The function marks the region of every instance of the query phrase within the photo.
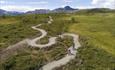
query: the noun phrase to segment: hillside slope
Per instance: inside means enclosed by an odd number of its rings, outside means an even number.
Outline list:
[[[84,14],[79,14],[79,15],[75,13],[76,14],[53,14],[29,15],[17,16],[11,17],[13,16],[0,17],[0,27],[0,51],[4,50],[6,48],[10,45],[16,44],[16,43],[21,41],[27,38],[31,38],[32,39],[37,37],[41,35],[40,32],[32,30],[30,27],[41,23],[43,26],[38,27],[45,30],[48,32],[47,36],[39,41],[37,42],[41,44],[46,44],[51,36],[53,36],[53,37],[64,33],[67,32],[77,34],[81,35],[80,36],[80,42],[82,46],[79,50],[78,48],[78,54],[75,59],[71,61],[67,64],[58,68],[54,69],[57,70],[114,70],[115,68],[115,44],[115,23],[114,19],[115,17],[114,13],[104,13]],[[27,45],[24,45],[25,48],[13,52],[16,54],[10,56],[9,58],[0,65],[0,69],[3,70],[35,70],[39,69],[44,65],[52,61],[61,59],[65,55],[67,54],[67,48],[68,48],[73,44],[72,42],[72,38],[70,37],[66,37],[63,39],[59,38],[57,41],[57,43],[46,49],[32,48],[28,48],[26,47],[31,47]],[[50,25],[46,24],[49,15],[51,15],[54,19],[53,24]]]

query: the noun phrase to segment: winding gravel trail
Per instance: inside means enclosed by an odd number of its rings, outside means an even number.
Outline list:
[[[64,33],[66,34],[60,35],[63,39],[64,36],[72,36],[74,41],[72,42],[74,42],[74,46],[72,46],[69,48],[68,49],[68,54],[66,56],[59,60],[51,62],[43,66],[41,70],[52,70],[57,67],[59,67],[66,64],[72,60],[75,59],[77,51],[77,49],[81,46],[78,40],[79,36],[78,38],[78,35],[68,33]]]
[[[42,26],[41,25],[43,24],[38,24],[40,25],[32,26],[32,29],[36,30],[41,32],[43,34],[41,36],[34,39],[28,40],[28,44],[33,47],[44,48],[52,45],[56,43],[56,39],[59,37],[64,38],[64,36],[69,36],[73,37],[73,40],[74,44],[72,47],[71,45],[69,49],[68,47],[68,54],[64,55],[66,56],[61,59],[56,61],[53,61],[43,66],[40,70],[52,70],[57,67],[59,67],[66,64],[72,60],[76,57],[77,49],[81,46],[78,40],[79,36],[75,34],[67,33],[61,34],[63,35],[58,35],[58,37],[51,37],[49,38],[49,42],[46,44],[40,45],[42,44],[37,44],[36,42],[41,39],[45,37],[47,34],[48,33],[44,30],[36,27]],[[51,24],[53,20],[51,16],[49,16],[50,20],[49,19],[48,24]]]
[[[50,62],[39,69],[40,70],[52,70],[63,65],[65,65],[72,60],[75,59],[77,53],[77,49],[81,46],[79,42],[79,35],[74,34],[70,33],[65,33],[61,35],[59,35],[56,37],[51,37],[49,38],[49,42],[46,44],[37,44],[37,40],[38,41],[46,36],[47,36],[47,32],[43,29],[37,28],[39,27],[43,24],[38,24],[40,25],[32,26],[32,29],[36,30],[41,32],[42,35],[33,39],[25,39],[25,40],[18,43],[5,49],[1,54],[0,52],[0,58],[1,60],[5,60],[5,58],[9,55],[14,54],[14,50],[15,51],[20,49],[21,50],[20,48],[23,48],[23,45],[27,44],[28,45],[33,47],[44,48],[52,46],[54,44],[56,44],[56,39],[59,37],[64,38],[65,36],[69,36],[73,37],[73,44],[74,42],[73,46],[70,46],[70,49],[69,47],[67,52],[69,52],[65,55],[66,56],[58,60],[53,60],[55,61]],[[50,20],[46,23],[50,25],[50,23],[51,25],[53,20],[51,16],[49,16],[49,18]]]
[[[36,26],[32,26],[32,29],[36,30],[41,32],[43,34],[41,36],[31,40],[28,40],[28,44],[33,47],[44,48],[52,45],[56,43],[56,38],[58,37],[53,37],[49,38],[49,43],[48,44],[40,45],[42,44],[37,44],[37,41],[43,38],[47,35],[47,32],[44,30],[36,27],[38,27],[42,25],[40,24]]]

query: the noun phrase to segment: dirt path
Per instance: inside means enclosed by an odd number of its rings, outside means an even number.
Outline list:
[[[37,41],[43,38],[47,35],[47,32],[45,30],[37,28],[38,27],[42,25],[40,24],[36,26],[32,26],[32,29],[36,30],[41,32],[43,34],[41,36],[34,39],[28,40],[28,44],[33,47],[44,48],[52,45],[56,43],[56,38],[58,37],[53,37],[49,38],[49,43],[48,44],[40,45],[42,44],[37,44]],[[50,20],[50,22],[51,22],[51,21]]]
[[[64,38],[64,36],[69,36],[73,37],[73,39],[74,45],[69,48],[68,49],[68,53],[69,54],[65,55],[66,56],[61,59],[56,61],[54,61],[49,63],[43,66],[40,70],[52,70],[57,67],[59,67],[66,64],[72,60],[76,57],[77,49],[81,46],[78,40],[79,36],[75,34],[67,33],[63,33],[65,34],[60,35],[57,37],[53,37],[49,38],[49,43],[47,44],[43,44],[43,45],[35,43],[37,42],[37,41],[43,38],[47,35],[47,32],[44,30],[36,27],[42,26],[41,25],[40,23],[39,25],[33,26],[32,25],[32,29],[36,30],[41,32],[43,34],[41,36],[34,39],[28,41],[28,44],[33,47],[44,48],[52,45],[56,43],[56,39],[59,37]],[[48,17],[51,19],[48,21],[48,24],[51,24],[53,20],[52,17]]]
[[[60,35],[63,39],[64,36],[72,36],[74,41],[72,42],[74,42],[74,46],[72,46],[69,48],[68,49],[68,54],[66,56],[59,60],[51,62],[43,66],[41,70],[52,70],[57,67],[59,67],[66,64],[72,60],[76,57],[77,49],[81,46],[78,40],[78,35],[67,33]]]
[[[23,44],[25,44],[29,45],[33,47],[44,48],[52,46],[54,44],[56,44],[56,39],[59,37],[64,38],[65,36],[69,36],[73,37],[73,42],[74,42],[73,46],[70,46],[70,49],[69,47],[67,52],[68,52],[65,56],[64,58],[63,56],[63,58],[56,61],[55,60],[51,62],[50,62],[42,67],[41,68],[40,70],[53,70],[53,69],[61,66],[66,64],[72,60],[76,57],[77,49],[81,46],[78,40],[79,38],[79,36],[75,34],[67,33],[61,34],[63,35],[59,35],[56,37],[51,37],[49,38],[49,42],[46,44],[37,44],[37,41],[45,37],[46,35],[47,37],[47,32],[43,29],[37,28],[39,27],[43,24],[38,24],[40,25],[32,26],[32,29],[39,31],[43,34],[42,35],[33,39],[25,39],[24,41],[20,42],[19,43],[14,45],[11,47],[11,46],[7,48],[0,54],[0,58],[4,58],[2,59],[6,58],[6,56],[13,54],[13,52],[21,48],[22,46],[23,48]],[[49,16],[50,21],[49,19],[48,23],[49,25],[53,23],[52,22],[53,20],[51,16]]]

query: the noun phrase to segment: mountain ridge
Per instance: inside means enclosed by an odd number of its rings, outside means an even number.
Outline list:
[[[41,14],[54,13],[73,13],[78,11],[82,9],[79,9],[73,8],[69,6],[64,6],[66,7],[62,7],[51,10],[49,9],[36,9],[32,11],[23,12],[13,11],[8,11],[1,9],[0,10],[0,15],[15,15],[28,14]],[[86,11],[91,12],[95,12],[93,11],[98,12],[102,12],[115,11],[115,10],[112,10],[108,8],[94,8],[90,9],[83,9]]]

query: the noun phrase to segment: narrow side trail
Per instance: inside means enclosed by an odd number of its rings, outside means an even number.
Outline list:
[[[61,59],[56,61],[53,61],[43,66],[40,70],[52,70],[57,67],[59,67],[66,64],[72,60],[76,57],[77,49],[81,46],[78,40],[79,36],[75,34],[67,33],[61,34],[63,35],[58,35],[58,37],[51,37],[49,38],[49,42],[46,44],[40,45],[42,44],[37,44],[36,42],[41,39],[45,37],[47,34],[48,33],[44,30],[39,28],[37,28],[43,24],[38,24],[40,25],[32,26],[32,29],[36,30],[41,32],[43,34],[41,36],[34,39],[28,40],[28,44],[33,47],[44,48],[48,47],[54,44],[56,44],[56,39],[59,37],[64,38],[64,36],[69,36],[73,37],[73,40],[74,44],[72,47],[71,45],[69,49],[68,47],[68,54],[64,55],[66,56]],[[50,20],[49,19],[48,24],[51,24],[53,20],[51,16],[49,16]]]

